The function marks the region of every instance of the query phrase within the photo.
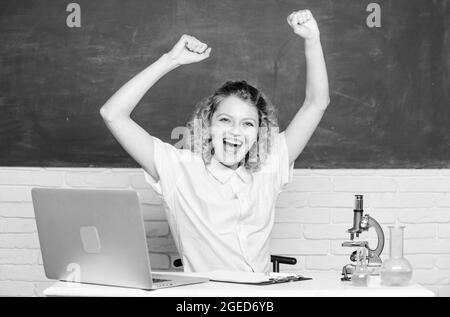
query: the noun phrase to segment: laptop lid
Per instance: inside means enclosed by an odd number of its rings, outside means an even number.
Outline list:
[[[152,278],[144,225],[142,214],[137,193],[131,190],[100,190],[32,188],[32,197],[44,267],[47,278],[97,284],[113,285],[148,289],[152,288]]]

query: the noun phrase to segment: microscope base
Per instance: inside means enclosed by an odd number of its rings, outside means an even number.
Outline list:
[[[351,277],[355,270],[356,269],[356,265],[354,264],[348,264],[343,267],[342,272],[343,277],[340,279],[343,281],[351,281]],[[374,266],[368,265],[367,267],[369,271],[371,276],[373,276],[380,275],[381,265],[372,265]]]

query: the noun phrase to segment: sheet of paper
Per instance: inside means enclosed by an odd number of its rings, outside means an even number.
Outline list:
[[[218,270],[208,272],[203,272],[189,273],[190,276],[197,276],[206,277],[213,281],[229,282],[242,283],[247,283],[254,284],[263,283],[271,281],[280,281],[288,279],[298,279],[304,276],[298,273],[287,272],[273,273],[275,272],[266,273],[244,272],[236,271]]]
[[[224,271],[219,270],[213,271],[209,274],[210,280],[222,281],[242,283],[257,283],[266,282],[270,281],[270,277],[263,273],[246,272],[232,271]]]

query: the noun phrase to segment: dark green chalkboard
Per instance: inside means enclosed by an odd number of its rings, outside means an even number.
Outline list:
[[[150,90],[133,113],[133,118],[152,134],[168,142],[175,143],[170,137],[172,128],[186,124],[196,102],[208,95],[225,80],[245,79],[263,90],[278,107],[281,130],[285,128],[304,99],[305,77],[305,63],[302,40],[293,34],[284,18],[294,10],[309,8],[318,20],[330,79],[331,103],[319,127],[305,150],[296,161],[297,168],[450,168],[450,115],[448,66],[449,62],[449,2],[444,0],[406,0],[376,1],[381,7],[381,27],[369,28],[366,24],[366,6],[373,1],[351,0],[266,1],[248,0],[163,0],[90,0],[76,1],[81,7],[81,28],[66,27],[66,7],[71,1],[52,0],[27,1],[21,0],[1,0],[0,7],[0,166],[138,167],[137,163],[125,153],[106,128],[99,114],[99,109],[112,94],[134,75],[169,50],[183,33],[194,35],[214,48],[212,56],[204,63],[185,66],[167,75]]]

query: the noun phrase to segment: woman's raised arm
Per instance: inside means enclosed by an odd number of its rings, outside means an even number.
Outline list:
[[[286,129],[285,136],[289,154],[289,163],[291,164],[303,150],[317,127],[329,103],[329,93],[328,80],[325,62],[321,46],[319,30],[316,22],[309,10],[303,10],[291,13],[287,19],[289,24],[293,29],[295,33],[305,40],[305,52],[307,72],[306,79],[306,92],[303,104]]]
[[[211,50],[208,46],[191,36],[183,35],[171,51],[163,55],[155,62],[139,73],[119,89],[100,109],[100,113],[110,131],[125,150],[150,174],[156,179],[159,179],[153,160],[153,141],[151,135],[131,119],[130,115],[138,103],[149,89],[163,76],[180,65],[198,62],[208,58]]]

